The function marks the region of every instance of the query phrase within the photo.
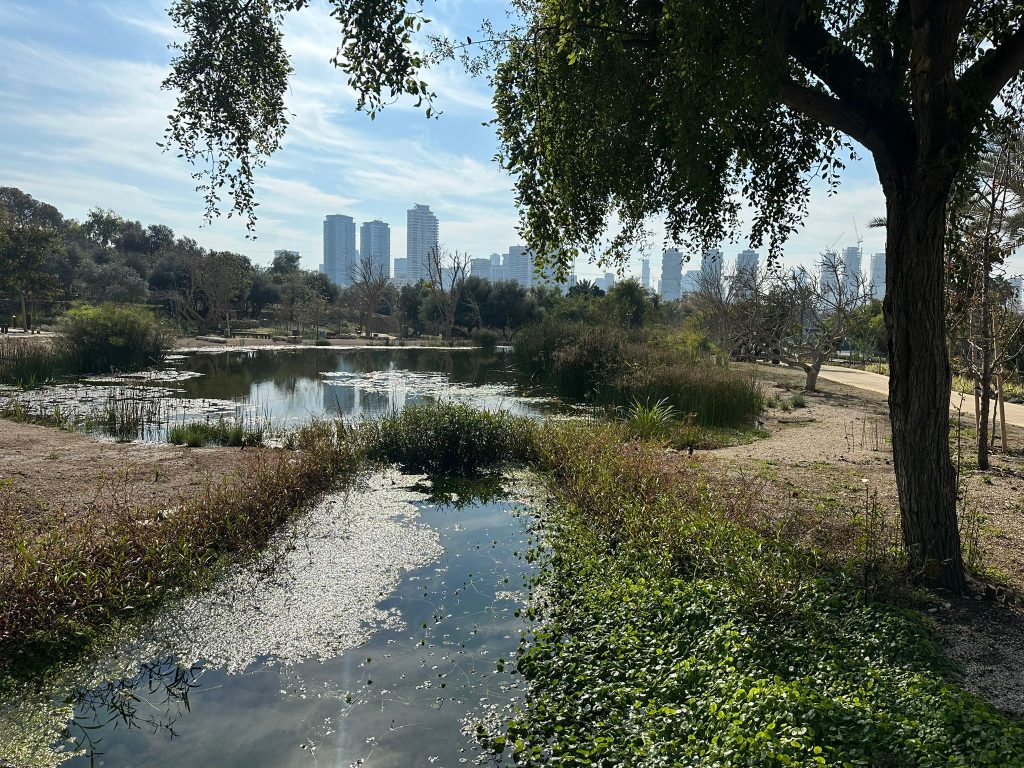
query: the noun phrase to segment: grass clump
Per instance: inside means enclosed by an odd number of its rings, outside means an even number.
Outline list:
[[[481,740],[498,752],[511,751],[517,765],[870,766],[1012,766],[1024,764],[1024,731],[1020,723],[958,687],[955,673],[917,615],[865,598],[848,576],[824,566],[813,552],[795,545],[789,518],[748,486],[708,476],[700,464],[665,466],[663,453],[649,444],[622,445],[623,426],[592,428],[573,425],[548,431],[539,450],[554,500],[545,518],[548,534],[542,621],[524,643],[517,667],[530,683],[525,702],[502,733],[479,729]]]
[[[460,403],[442,402],[434,404],[410,406],[401,411],[367,423],[360,428],[368,456],[371,460],[398,464],[408,470],[435,473],[471,475],[505,463],[525,463],[533,459],[537,425],[531,420],[502,411],[479,410]]]
[[[64,373],[64,366],[52,348],[45,342],[38,340],[4,338],[0,340],[0,383],[26,388],[34,387],[58,377]]]
[[[216,421],[189,422],[171,427],[168,432],[168,442],[189,447],[203,447],[213,445],[233,447],[254,446],[262,445],[264,436],[263,430],[258,428],[247,428],[241,419],[229,421],[222,418]]]

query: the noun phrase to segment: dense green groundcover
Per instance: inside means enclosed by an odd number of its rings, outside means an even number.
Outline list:
[[[525,704],[508,725],[507,735],[482,734],[485,742],[524,765],[611,766],[1024,766],[1024,730],[1019,723],[957,686],[954,672],[917,616],[885,604],[865,602],[840,574],[821,569],[814,559],[726,518],[726,509],[697,468],[657,492],[651,455],[643,448],[622,452],[603,430],[584,433],[571,427],[548,447],[554,464],[547,564],[539,628],[529,637],[517,666],[529,683]]]

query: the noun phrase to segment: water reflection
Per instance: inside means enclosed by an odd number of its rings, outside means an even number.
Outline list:
[[[252,351],[189,355],[177,364],[184,369],[204,375],[180,383],[181,397],[225,400],[246,403],[258,409],[276,425],[286,425],[316,417],[364,418],[404,408],[411,404],[447,399],[457,400],[492,409],[502,408],[526,415],[537,415],[565,410],[565,406],[549,398],[535,396],[525,380],[509,367],[507,356],[473,350],[439,350],[412,348],[315,349],[288,351]]]
[[[74,717],[67,730],[67,737],[88,755],[92,762],[103,755],[101,734],[108,728],[142,729],[154,734],[163,733],[168,739],[178,735],[175,726],[179,718],[190,712],[189,693],[200,686],[204,668],[198,665],[182,666],[171,655],[141,664],[138,674],[134,678],[112,681],[94,688],[78,687],[71,694],[69,703],[73,706]]]
[[[379,600],[377,610],[399,617],[400,621],[376,630],[365,643],[322,660],[308,659],[285,665],[267,656],[234,673],[208,664],[183,664],[173,655],[163,655],[141,666],[136,676],[73,692],[74,719],[67,729],[85,752],[69,762],[73,766],[316,766],[458,766],[472,761],[477,750],[472,724],[520,699],[519,683],[512,671],[524,623],[520,614],[534,567],[518,556],[533,544],[532,517],[520,513],[515,503],[499,496],[500,478],[470,485],[430,483],[406,477],[406,484],[430,491],[430,499],[417,502],[417,521],[436,531],[444,552],[430,564],[407,572],[394,590]]]

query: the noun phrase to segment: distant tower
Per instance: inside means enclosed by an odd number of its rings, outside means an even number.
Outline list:
[[[364,222],[360,229],[360,248],[359,253],[361,259],[370,259],[374,274],[382,274],[391,277],[390,229],[388,223],[378,220]]]
[[[702,257],[701,266],[700,270],[702,278],[710,279],[716,282],[721,278],[723,267],[723,255],[720,249],[709,249]]]
[[[356,229],[354,220],[350,216],[335,214],[326,216],[323,225],[323,245],[324,259],[321,271],[334,283],[341,286],[351,285],[351,271],[358,259],[356,248]]]
[[[414,208],[407,210],[407,245],[406,254],[407,262],[406,266],[407,280],[412,284],[428,278],[427,265],[427,257],[431,250],[439,246],[439,225],[437,217],[432,213],[427,205],[415,204]]]
[[[872,297],[876,299],[884,299],[886,292],[886,264],[885,253],[876,253],[871,256],[870,265],[870,284]]]
[[[851,294],[856,294],[861,275],[862,250],[860,246],[853,246],[844,248],[842,256],[842,274],[846,293]]]
[[[521,245],[514,245],[509,247],[508,252],[504,259],[504,263],[502,271],[502,279],[515,281],[525,288],[530,288],[532,281],[532,255],[526,247]]]
[[[470,276],[477,277],[488,281],[492,281],[492,260],[489,258],[473,258],[470,262]]]
[[[660,286],[662,297],[667,301],[678,300],[681,296],[682,262],[682,256],[678,250],[673,248],[667,250],[663,253]]]
[[[820,266],[820,275],[819,280],[821,295],[835,297],[839,294],[840,281],[844,279],[844,271],[842,258],[833,250],[829,249],[823,254]]]
[[[644,257],[641,264],[641,283],[645,289],[650,287],[650,258]]]
[[[736,273],[745,272],[749,274],[756,275],[759,267],[759,255],[755,250],[747,249],[738,254],[736,264]]]

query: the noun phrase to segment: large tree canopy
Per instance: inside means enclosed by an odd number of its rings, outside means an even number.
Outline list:
[[[609,253],[622,256],[650,216],[664,216],[671,240],[709,247],[736,230],[743,204],[753,213],[750,241],[776,252],[804,218],[811,180],[817,175],[835,184],[852,138],[872,155],[886,197],[888,294],[885,302],[894,457],[905,543],[911,561],[928,578],[960,591],[965,587],[956,517],[956,486],[948,449],[949,362],[946,346],[943,266],[946,208],[953,182],[977,149],[985,123],[1021,117],[1024,56],[1024,1],[1002,0],[516,0],[521,24],[490,35],[502,162],[514,176],[527,242],[563,276],[576,256],[603,241],[617,216]],[[252,171],[277,147],[287,124],[282,100],[290,69],[280,30],[282,14],[307,6],[306,0],[178,0],[171,16],[188,35],[166,84],[180,93],[168,137],[190,159],[203,161],[199,179],[212,214],[226,185],[237,212],[253,216]],[[330,0],[340,29],[339,65],[370,114],[398,95],[410,94],[431,113],[430,92],[418,74],[424,63],[415,38],[423,19],[422,4],[391,0]],[[437,46],[442,55],[471,42]]]

